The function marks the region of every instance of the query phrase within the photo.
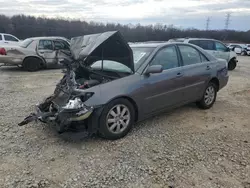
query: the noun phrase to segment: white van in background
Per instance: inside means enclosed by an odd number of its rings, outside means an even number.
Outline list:
[[[16,37],[10,34],[2,33],[0,33],[0,47],[1,45],[2,44],[7,45],[11,45],[15,44],[14,45],[20,42],[20,40]]]

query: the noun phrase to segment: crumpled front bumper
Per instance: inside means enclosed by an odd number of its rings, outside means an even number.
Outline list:
[[[93,112],[94,108],[92,107],[88,107],[86,106],[80,109],[63,109],[58,112],[52,112],[54,111],[46,112],[42,111],[39,107],[39,105],[36,105],[36,113],[31,114],[27,117],[20,124],[19,122],[19,126],[22,126],[30,122],[39,120],[40,121],[47,124],[55,127],[59,133],[62,133],[68,130],[73,123],[78,123],[83,124],[86,119],[90,117],[90,116]]]

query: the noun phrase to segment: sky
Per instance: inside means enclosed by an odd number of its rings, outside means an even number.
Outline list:
[[[17,14],[52,17],[57,17],[71,19],[78,19],[87,21],[108,22],[126,24],[135,24],[139,23],[143,25],[154,24],[158,23],[172,25],[183,28],[189,28],[206,29],[206,21],[209,16],[210,20],[209,29],[225,29],[225,24],[226,14],[231,12],[229,27],[229,29],[240,30],[250,30],[250,0],[81,0],[4,0],[0,0],[0,13],[9,16]]]

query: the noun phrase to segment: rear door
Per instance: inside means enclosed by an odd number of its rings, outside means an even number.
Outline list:
[[[198,50],[195,48],[191,46],[183,44],[178,44],[179,51],[180,51],[183,68],[183,77],[185,85],[184,94],[184,98],[185,102],[192,102],[198,100],[199,100],[203,93],[207,82],[210,78],[212,73],[212,66],[216,65],[209,61],[207,57]]]
[[[180,65],[180,58],[178,55],[175,45],[171,45],[163,48],[159,50],[151,61],[149,65],[162,65],[164,69],[162,73],[153,74],[147,75],[142,75],[142,79],[143,87],[141,88],[142,94],[143,99],[144,97],[143,107],[144,113],[147,114],[154,113],[163,109],[171,107],[177,105],[182,102],[183,94],[182,90],[184,86],[182,68]]]
[[[58,63],[57,62],[56,55],[57,57],[56,50],[55,52],[52,40],[49,40],[45,39],[47,40],[42,39],[44,40],[39,40],[38,46],[37,48],[37,52],[39,55],[39,56],[43,57],[46,62],[47,65],[54,64]]]

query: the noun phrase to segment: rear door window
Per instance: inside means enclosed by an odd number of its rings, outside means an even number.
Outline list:
[[[14,37],[10,35],[4,35],[5,41],[9,41],[18,42],[18,41],[19,40]]]
[[[41,50],[53,50],[53,45],[51,40],[40,40],[39,42],[38,49]]]
[[[2,39],[2,35],[0,33],[0,42]]]
[[[178,45],[180,50],[183,62],[184,67],[185,66],[194,64],[201,63],[202,61],[200,52],[194,48],[190,46],[184,45]]]

